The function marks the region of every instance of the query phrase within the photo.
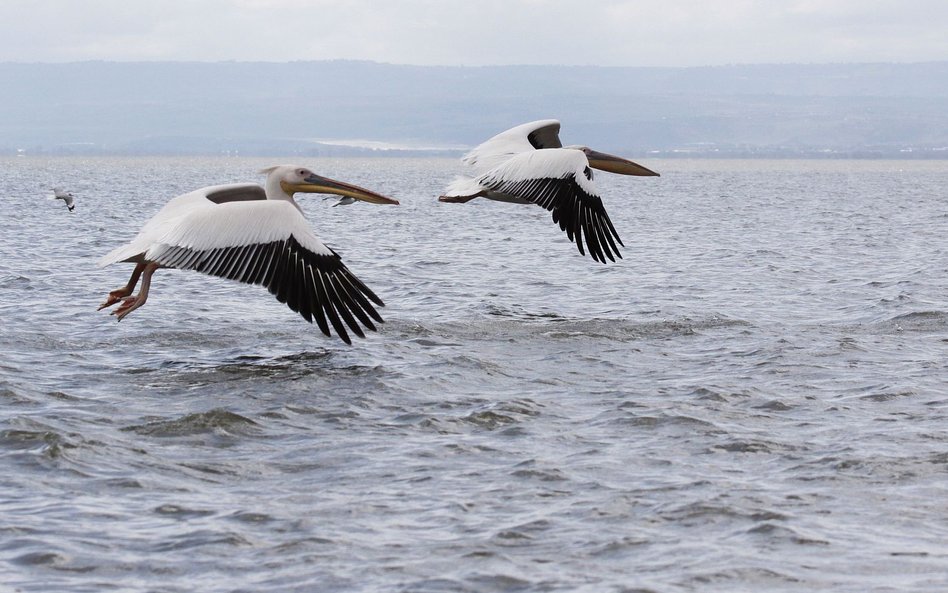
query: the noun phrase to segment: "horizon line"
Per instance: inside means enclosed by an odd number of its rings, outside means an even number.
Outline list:
[[[816,62],[725,62],[713,64],[669,66],[645,65],[552,64],[528,63],[470,65],[466,64],[419,64],[388,62],[364,59],[335,58],[286,60],[282,61],[270,60],[246,60],[230,59],[226,60],[144,59],[127,60],[111,58],[97,59],[37,61],[0,60],[0,65],[70,65],[93,64],[120,64],[124,65],[147,64],[249,65],[285,65],[305,63],[344,63],[417,68],[459,68],[480,69],[503,68],[573,68],[679,70],[717,68],[810,66],[815,67],[838,66],[867,66],[890,65],[895,66],[948,65],[948,59],[917,60],[907,61],[838,61]]]

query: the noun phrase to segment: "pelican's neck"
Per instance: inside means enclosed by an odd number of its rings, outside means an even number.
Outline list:
[[[286,201],[293,205],[296,209],[302,212],[302,210],[296,202],[292,194],[286,192],[280,182],[279,176],[270,174],[267,179],[265,186],[265,193],[268,200],[279,200]]]

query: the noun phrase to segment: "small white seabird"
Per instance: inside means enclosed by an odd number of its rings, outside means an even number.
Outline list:
[[[75,201],[74,196],[71,192],[67,192],[59,187],[53,189],[55,199],[62,199],[70,212],[74,211],[75,207]]]
[[[356,201],[354,198],[347,196],[342,196],[332,207],[343,206],[352,204]]]

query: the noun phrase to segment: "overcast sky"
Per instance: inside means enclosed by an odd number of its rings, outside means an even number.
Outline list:
[[[684,66],[768,63],[891,62],[948,60],[948,0],[0,0],[0,61],[41,62],[100,60],[290,61],[294,60],[361,59],[400,64],[444,65],[554,64],[620,66]]]

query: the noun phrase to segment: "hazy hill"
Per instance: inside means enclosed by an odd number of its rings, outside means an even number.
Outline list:
[[[89,62],[58,64],[0,64],[0,151],[69,152],[213,153],[230,150],[252,153],[342,151],[313,144],[315,140],[375,141],[419,148],[470,146],[513,124],[553,116],[564,121],[563,140],[633,154],[676,151],[715,154],[772,154],[823,153],[948,156],[948,63],[824,65],[768,65],[691,68],[618,68],[534,66],[505,67],[420,67],[349,61],[279,63]]]

